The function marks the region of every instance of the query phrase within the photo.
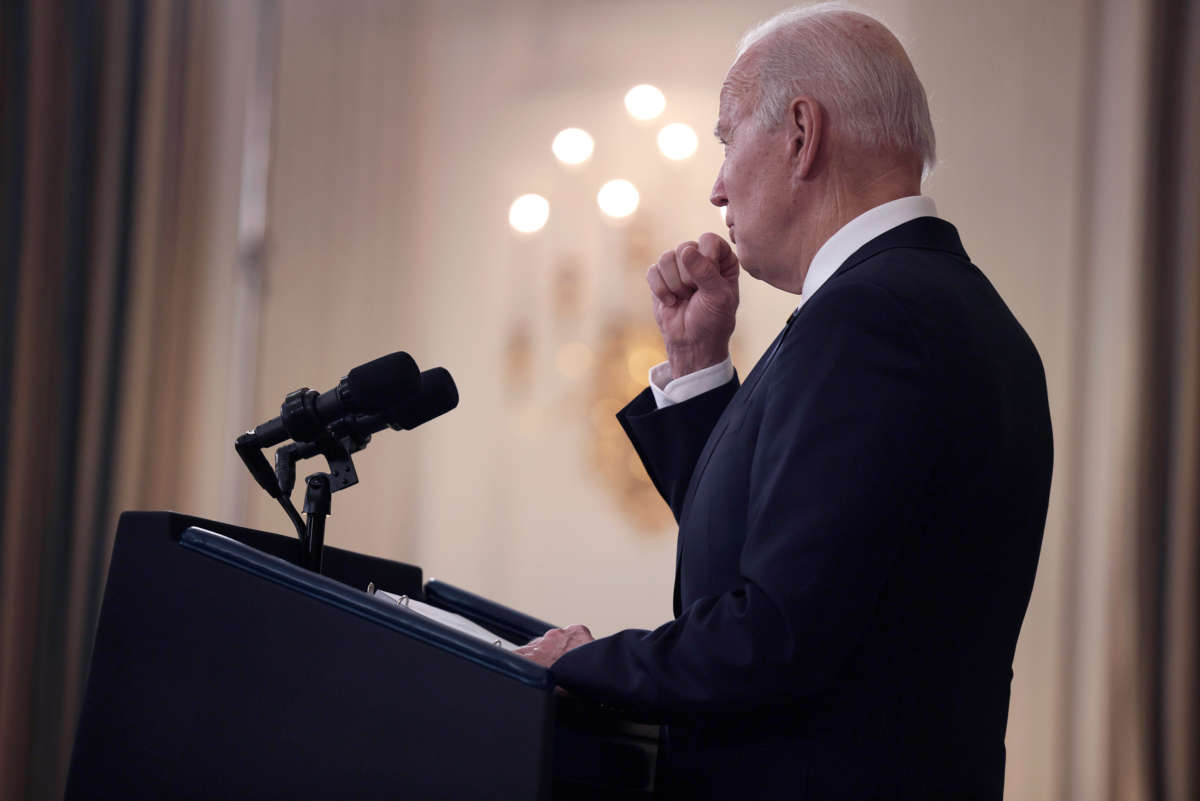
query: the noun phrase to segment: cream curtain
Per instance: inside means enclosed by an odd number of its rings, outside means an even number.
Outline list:
[[[5,267],[15,278],[4,286],[14,310],[6,325],[3,391],[5,395],[3,525],[0,543],[0,798],[61,798],[117,512],[156,496],[148,488],[153,475],[178,475],[169,455],[147,462],[136,454],[147,428],[175,426],[170,366],[181,372],[190,329],[186,266],[164,253],[174,236],[167,223],[182,211],[177,184],[187,13],[185,3],[128,1],[99,4],[76,2],[18,2],[4,5],[5,56],[14,59],[5,73],[5,120],[23,128],[5,130],[5,157],[18,152],[24,169],[14,176],[21,188],[18,206],[4,205],[5,225],[17,220],[4,244]],[[8,82],[23,81],[22,92],[10,92]],[[158,492],[157,504],[170,505],[168,493]]]

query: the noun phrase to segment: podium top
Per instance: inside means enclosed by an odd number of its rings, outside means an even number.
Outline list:
[[[550,690],[555,686],[550,671],[533,662],[445,626],[396,604],[355,589],[224,536],[197,526],[191,526],[182,532],[180,539],[181,546],[249,572],[263,579],[296,591],[346,612],[435,647],[537,689]]]

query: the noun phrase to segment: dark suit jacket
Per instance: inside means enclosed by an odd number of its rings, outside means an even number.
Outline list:
[[[952,224],[924,217],[894,228],[859,249],[803,306],[746,378],[659,411],[647,389],[617,416],[679,523],[675,619],[653,631],[627,630],[568,652],[552,668],[558,683],[578,694],[669,725],[661,766],[670,795],[683,798],[1001,799],[1012,657],[1032,586],[1045,522],[1052,463],[1052,444],[1044,372],[1034,345],[983,274],[968,259]]]

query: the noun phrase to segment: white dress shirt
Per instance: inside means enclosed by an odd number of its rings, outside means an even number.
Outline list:
[[[843,263],[861,247],[882,234],[900,225],[921,217],[937,217],[936,207],[932,198],[923,195],[900,198],[875,207],[857,216],[832,235],[819,249],[813,258],[803,283],[799,308],[836,272]],[[679,403],[727,383],[735,372],[730,358],[722,362],[671,380],[670,362],[662,362],[649,370],[649,383],[658,408]]]

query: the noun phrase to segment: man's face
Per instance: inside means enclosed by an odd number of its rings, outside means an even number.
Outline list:
[[[797,257],[789,240],[794,198],[787,132],[784,126],[765,129],[754,119],[752,98],[743,97],[728,79],[722,91],[720,112],[716,133],[725,148],[725,157],[712,190],[710,202],[719,207],[726,207],[726,222],[743,268],[754,277],[777,286],[790,274]]]

